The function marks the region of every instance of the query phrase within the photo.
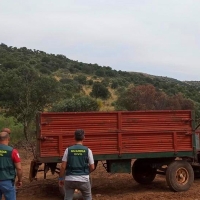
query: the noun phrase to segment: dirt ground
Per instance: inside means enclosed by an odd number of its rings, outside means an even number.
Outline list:
[[[140,185],[134,181],[131,174],[110,174],[106,172],[101,163],[99,163],[96,170],[92,174],[92,183],[93,187],[92,190],[93,196],[93,200],[156,200],[200,200],[200,179],[196,179],[189,191],[185,192],[181,192],[177,193],[170,191],[166,183],[164,176],[157,175],[156,178],[152,184],[147,186]],[[46,181],[45,179],[44,181],[42,171],[38,176],[38,180],[30,183],[28,179],[30,161],[31,160],[29,155],[27,160],[23,155],[20,157],[24,157],[22,161],[24,174],[23,181],[23,188],[18,189],[17,196],[17,200],[51,200],[62,200],[63,198],[59,192],[57,181],[58,174],[52,175],[48,172]]]

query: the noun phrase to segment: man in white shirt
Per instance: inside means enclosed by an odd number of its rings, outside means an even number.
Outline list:
[[[93,171],[95,167],[94,166],[94,161],[92,152],[88,147],[84,146],[83,145],[83,140],[85,139],[85,135],[84,130],[78,128],[75,132],[75,138],[76,144],[67,148],[64,153],[62,160],[62,163],[60,171],[59,180],[59,186],[61,187],[65,186],[65,196],[64,200],[73,200],[73,197],[75,189],[77,189],[81,191],[84,200],[92,200],[91,187],[89,179],[89,173]],[[66,169],[66,174],[65,172]]]

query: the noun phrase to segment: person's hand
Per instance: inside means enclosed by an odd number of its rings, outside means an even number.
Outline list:
[[[22,185],[22,181],[17,181],[15,184],[17,188],[20,188]]]
[[[64,180],[59,180],[58,185],[59,183],[59,187],[63,187],[64,185]]]

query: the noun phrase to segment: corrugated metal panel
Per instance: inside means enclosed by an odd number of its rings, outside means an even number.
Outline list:
[[[58,147],[59,145],[59,140],[58,136],[53,136],[55,137],[51,137],[51,140],[48,140],[44,142],[41,142],[41,155],[45,156],[46,157],[47,155],[47,158],[50,154],[50,152],[52,156],[56,156],[59,155]]]
[[[64,113],[40,113],[40,137],[46,137],[47,140],[41,140],[40,145],[40,157],[57,156],[62,156],[65,148],[73,144],[74,144],[74,131],[77,129],[84,129],[86,133],[86,138],[84,142],[85,145],[92,149],[93,153],[97,155],[100,154],[110,154],[133,153],[155,152],[182,151],[192,150],[192,136],[187,134],[192,132],[191,111],[139,111],[135,112],[112,112]]]

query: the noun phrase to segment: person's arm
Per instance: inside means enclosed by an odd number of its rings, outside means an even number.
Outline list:
[[[68,150],[69,149],[66,149],[62,159],[62,163],[60,168],[59,179],[58,177],[59,182],[60,183],[58,183],[60,187],[63,187],[64,186],[64,182],[65,172],[67,165]]]
[[[60,170],[59,176],[60,180],[62,178],[64,178],[66,168],[67,164],[67,162],[66,161],[62,161],[61,167]]]
[[[94,164],[90,164],[92,165],[89,165],[90,173],[93,171],[94,171],[95,167]]]
[[[17,174],[17,177],[18,179],[16,184],[19,188],[22,184],[22,174],[23,176],[22,169],[21,162],[17,162],[19,163],[14,163],[15,165],[16,170]]]
[[[20,159],[18,151],[15,149],[13,149],[12,154],[12,159],[14,163],[15,167],[18,180],[17,181],[16,186],[18,187],[22,186],[22,177],[23,175],[22,170],[21,159]]]
[[[88,148],[88,152],[89,164],[89,168],[91,174],[92,170],[93,172],[95,168],[93,155],[91,150],[89,149]]]
[[[64,185],[64,179],[65,175],[64,177],[66,168],[67,165],[67,162],[63,161],[62,162],[61,166],[58,181],[59,179],[59,183],[58,183],[60,187],[63,187]]]

